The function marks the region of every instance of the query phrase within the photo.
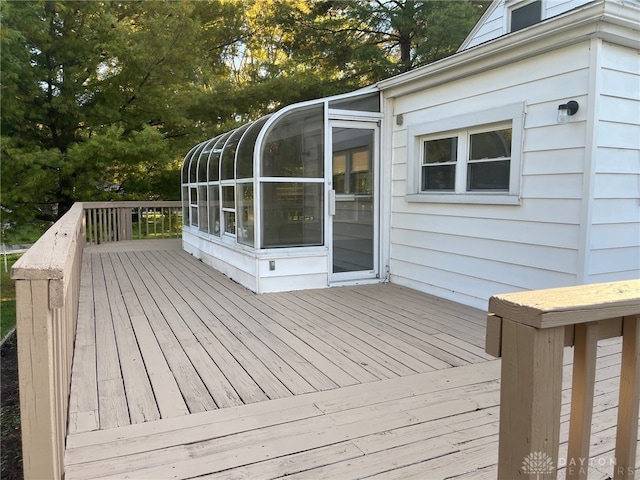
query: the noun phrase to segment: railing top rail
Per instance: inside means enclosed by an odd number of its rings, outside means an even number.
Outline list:
[[[140,208],[165,207],[181,207],[181,201],[177,200],[178,201],[119,201],[97,202],[83,202],[82,206],[86,209],[95,208],[135,208],[142,207]]]
[[[492,296],[489,302],[489,312],[503,318],[508,318],[513,321],[541,329],[590,322],[640,314],[640,279],[633,280],[530,291]]]
[[[83,210],[82,203],[75,203],[69,211],[40,237],[34,244],[13,266],[11,276],[15,280],[63,280],[72,258],[72,248],[77,240],[77,233],[81,229],[83,218]]]

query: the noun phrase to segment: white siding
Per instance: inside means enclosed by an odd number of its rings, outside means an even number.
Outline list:
[[[459,50],[464,50],[481,44],[488,41],[509,33],[509,21],[508,16],[510,7],[517,6],[517,2],[505,2],[505,0],[499,0],[488,8],[491,9],[486,16],[482,18],[462,45]],[[542,20],[548,19],[591,2],[591,0],[543,0]]]
[[[546,0],[546,2],[543,2],[543,8],[546,8],[543,12],[543,19],[547,19],[561,14],[573,9],[577,8],[587,3],[589,3],[593,0]]]
[[[589,45],[583,43],[400,98],[395,101],[394,114],[404,116],[403,127],[394,126],[392,181],[391,281],[482,308],[491,295],[524,289],[543,288],[575,284],[577,280],[586,134],[586,112],[581,109],[570,124],[557,125],[557,105],[573,98],[585,105],[589,87]],[[521,206],[493,205],[410,203],[405,200],[407,168],[417,168],[407,156],[408,127],[456,115],[481,111],[519,102],[527,102],[527,111],[524,126],[521,166]]]
[[[640,277],[640,59],[636,50],[603,42],[602,51],[599,97],[599,117],[596,121],[596,147],[594,153],[594,174],[592,224],[586,277],[587,282],[596,282]]]
[[[502,0],[489,6],[487,12],[475,27],[465,42],[464,48],[470,48],[498,37],[504,34],[504,19],[503,17],[505,9],[504,4],[504,0]]]
[[[328,284],[328,255],[324,248],[312,249],[281,249],[276,252],[263,252],[241,251],[228,245],[224,241],[213,241],[187,229],[183,229],[183,246],[184,250],[208,265],[223,273],[238,283],[257,293],[263,293],[317,288],[326,288]],[[271,270],[270,262],[274,262],[274,270]]]

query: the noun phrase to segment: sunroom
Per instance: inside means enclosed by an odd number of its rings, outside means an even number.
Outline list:
[[[382,114],[379,90],[370,88],[347,94],[296,104],[200,143],[191,149],[185,157],[182,170],[183,246],[185,250],[250,289],[259,293],[324,287],[334,284],[380,280],[379,235],[379,131]]]

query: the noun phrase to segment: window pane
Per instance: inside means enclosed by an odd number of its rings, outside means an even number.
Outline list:
[[[191,224],[194,226],[198,226],[198,210],[196,206],[192,206],[191,209]]]
[[[201,152],[199,156],[198,167],[197,166],[198,174],[198,182],[207,182],[207,167],[208,157],[211,151],[213,143],[215,142],[215,139],[211,139],[210,141],[206,142],[204,147]]]
[[[222,197],[223,204],[223,208],[228,209],[235,209],[235,199],[234,186],[223,186],[222,189],[223,199]]]
[[[376,92],[370,94],[338,100],[336,100],[329,102],[329,109],[336,109],[357,111],[380,112],[380,94]]]
[[[182,187],[182,206],[183,226],[189,226],[189,187]]]
[[[342,194],[347,193],[345,182],[346,177],[347,161],[347,156],[346,152],[333,153],[333,188],[337,194]]]
[[[189,170],[190,172],[189,176],[189,180],[192,184],[197,182],[197,168],[199,156],[201,151],[204,147],[206,142],[204,142],[199,145],[192,158],[191,158]]]
[[[218,236],[220,235],[220,210],[219,187],[218,185],[212,185],[208,187],[209,197],[208,196],[209,208],[208,212],[209,214],[209,233]]]
[[[236,223],[235,212],[225,211],[224,210],[225,229],[225,233],[232,234],[230,235],[235,235],[236,233]]]
[[[510,160],[502,160],[500,161],[493,161],[469,163],[467,174],[467,191],[481,190],[509,191],[510,164]]]
[[[351,164],[350,187],[350,192],[357,194],[368,194],[372,193],[371,182],[371,166],[370,149],[360,150],[351,152]]]
[[[444,190],[453,191],[455,186],[455,165],[430,165],[422,167],[422,191],[433,190]]]
[[[323,245],[323,183],[288,183],[262,183],[262,244],[264,248]]]
[[[197,195],[197,188],[191,187],[190,191],[191,218],[190,224],[194,226],[198,226],[198,218]]]
[[[295,110],[278,119],[266,135],[262,147],[262,176],[273,177],[309,177],[320,178],[324,176],[323,161],[324,156],[323,105]]]
[[[194,153],[197,149],[199,145],[197,145],[191,149],[187,154],[183,162],[182,169],[182,173],[181,177],[182,179],[182,183],[188,183],[189,181],[189,171],[191,159]]]
[[[511,14],[511,31],[514,32],[525,28],[541,21],[541,0],[537,0],[520,8],[518,8],[513,10]]]
[[[237,219],[238,224],[237,235],[238,242],[250,246],[254,246],[254,194],[253,183],[241,183],[237,184],[238,196],[237,202],[238,206],[237,210],[238,214]]]
[[[235,176],[235,159],[238,143],[243,134],[250,124],[246,124],[234,131],[224,145],[221,157],[221,180],[228,179],[233,179]]]
[[[198,216],[200,220],[199,229],[204,232],[208,232],[208,224],[207,201],[207,186],[198,186]]]
[[[512,129],[504,129],[500,130],[480,133],[470,135],[470,160],[476,160],[496,158],[509,158],[511,155],[511,147]]]
[[[253,162],[255,143],[258,135],[269,117],[268,115],[251,124],[247,132],[243,137],[238,148],[237,160],[236,162],[237,178],[241,179],[253,177]]]
[[[225,134],[216,138],[218,138],[213,148],[212,152],[209,158],[208,171],[209,169],[209,181],[219,181],[219,162],[222,151],[224,144],[228,138],[233,132],[233,131],[225,133]]]
[[[455,162],[457,159],[457,153],[458,137],[450,137],[441,139],[425,141],[424,144],[424,157],[423,164],[429,164]]]

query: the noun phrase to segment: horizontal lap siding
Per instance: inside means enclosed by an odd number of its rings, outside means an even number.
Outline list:
[[[602,52],[602,68],[600,80],[599,115],[597,122],[596,147],[594,154],[594,203],[592,209],[592,225],[588,263],[587,281],[595,282],[628,279],[640,277],[640,101],[638,97],[640,81],[640,63],[637,50],[603,43]]]
[[[585,117],[578,117],[569,125],[557,125],[557,105],[573,98],[585,106],[589,83],[589,53],[587,44],[580,44],[478,75],[396,99],[394,115],[403,114],[405,124],[393,133],[391,261],[390,270],[392,281],[481,308],[485,308],[487,299],[494,294],[527,289],[554,287],[575,284],[578,272],[580,223],[583,188],[586,135]],[[494,108],[524,101],[527,107],[524,129],[521,165],[521,206],[455,204],[409,203],[405,200],[407,172],[407,127],[451,116]]]
[[[507,16],[509,12],[504,0],[491,12],[484,18],[481,24],[477,26],[474,33],[465,48],[466,49],[497,38],[507,33],[506,29],[509,24]],[[590,2],[592,0],[552,0],[542,2],[543,6],[542,18],[547,19],[561,14]]]
[[[502,35],[504,30],[504,26],[503,15],[505,10],[504,5],[500,5],[491,12],[490,12],[476,31],[466,48],[470,48],[490,40],[498,37]]]
[[[546,13],[542,15],[545,18],[550,18],[568,11],[581,6],[585,4],[590,2],[592,0],[553,0],[551,1],[543,2],[544,7],[546,7]]]

